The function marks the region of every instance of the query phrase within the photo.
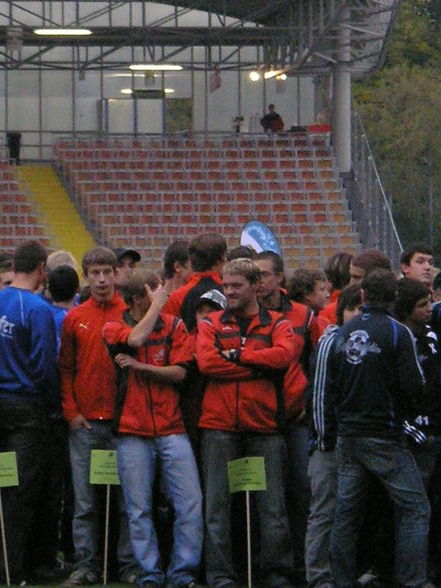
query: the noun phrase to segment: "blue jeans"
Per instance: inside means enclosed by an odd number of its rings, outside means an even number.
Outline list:
[[[305,546],[306,571],[308,587],[330,588],[333,584],[329,554],[331,532],[334,520],[337,497],[337,465],[334,451],[325,451],[315,450],[310,458],[308,472],[311,482],[311,499]]]
[[[335,585],[344,588],[352,588],[355,584],[357,574],[356,563],[356,549],[358,536],[363,516],[364,499],[369,471],[382,482],[394,504],[396,514],[395,581],[398,586],[415,587],[422,586],[426,580],[427,541],[429,528],[430,508],[422,480],[412,454],[400,440],[365,437],[339,437],[337,442],[338,486],[338,494],[335,520],[331,538],[331,558]]]
[[[131,539],[136,559],[141,569],[139,583],[150,581],[162,585],[166,577],[171,586],[185,585],[194,580],[198,572],[201,556],[203,536],[202,507],[202,497],[195,459],[187,434],[177,434],[151,438],[129,435],[121,435],[117,440],[118,465],[129,521]],[[174,511],[173,546],[168,569],[166,575],[161,568],[157,538],[152,518],[152,492],[157,460],[159,460],[162,479],[162,485]]]
[[[240,433],[215,430],[203,430],[202,439],[202,463],[205,491],[206,523],[206,543],[205,547],[207,580],[211,587],[219,588],[237,584],[237,575],[234,569],[231,544],[231,496],[229,490],[227,471],[227,463],[231,460],[247,456],[263,456],[265,460],[267,490],[254,493],[258,512],[260,532],[260,568],[262,584],[267,588],[274,588],[287,585],[287,576],[292,574],[293,561],[289,527],[285,501],[286,477],[286,447],[284,437],[278,434]]]
[[[76,555],[77,565],[79,569],[98,571],[101,559],[98,554],[98,522],[96,518],[96,512],[95,487],[89,483],[90,463],[90,453],[92,449],[116,449],[116,438],[111,430],[111,423],[107,421],[90,421],[91,429],[82,428],[69,431],[69,445],[73,485],[74,489],[74,505],[73,538]],[[118,494],[121,513],[117,553],[120,573],[136,567],[136,562],[131,549],[127,517],[124,508],[124,503],[120,488],[116,487],[115,490]]]

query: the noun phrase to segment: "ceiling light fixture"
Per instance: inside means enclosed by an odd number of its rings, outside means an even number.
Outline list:
[[[123,94],[131,94],[133,93],[132,89],[128,88],[124,88],[119,91]]]
[[[257,71],[251,71],[249,74],[249,79],[252,81],[256,81],[260,80],[260,73]]]
[[[165,64],[133,64],[128,67],[133,71],[178,71],[183,70],[183,66],[175,64],[169,64],[163,63]]]
[[[278,70],[271,69],[271,70],[264,72],[264,77],[265,79],[269,79],[283,75],[284,71],[280,69]]]
[[[34,34],[42,36],[87,36],[92,34],[92,31],[90,29],[76,28],[41,28],[33,30]]]
[[[165,94],[168,94],[175,93],[175,90],[172,88],[165,88],[164,91]]]

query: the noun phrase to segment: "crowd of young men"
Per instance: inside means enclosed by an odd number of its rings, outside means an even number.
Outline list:
[[[0,451],[15,451],[20,485],[2,490],[8,556],[0,562],[0,579],[20,585],[62,577],[66,586],[99,584],[103,557],[102,494],[89,482],[91,450],[116,449],[121,488],[115,491],[116,578],[143,588],[196,588],[206,583],[213,588],[238,588],[244,580],[246,547],[241,524],[244,506],[229,493],[228,462],[242,456],[264,457],[267,490],[253,494],[253,563],[255,583],[266,588],[353,586],[368,568],[372,580],[410,587],[424,586],[428,579],[439,582],[440,497],[437,488],[441,473],[441,356],[439,348],[441,305],[434,300],[432,251],[421,243],[407,249],[400,258],[401,280],[391,272],[391,261],[378,250],[367,250],[354,257],[340,252],[329,259],[323,271],[294,268],[286,285],[283,259],[276,253],[240,247],[228,251],[224,237],[214,234],[200,234],[189,243],[177,241],[166,250],[162,276],[153,273],[135,250],[95,247],[82,257],[82,275],[87,284],[81,291],[75,260],[63,251],[49,256],[39,242],[26,241],[0,263]],[[379,557],[380,551],[391,552],[395,544],[394,570]],[[168,531],[159,511],[166,509],[173,524]],[[64,567],[57,560],[57,552],[64,552]],[[381,507],[371,508],[380,495]]]

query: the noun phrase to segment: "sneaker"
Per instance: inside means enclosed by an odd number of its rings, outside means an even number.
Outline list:
[[[80,568],[74,571],[64,583],[63,586],[80,586],[98,584],[98,575],[94,571]]]
[[[139,577],[139,572],[136,570],[129,570],[122,572],[118,580],[122,583],[129,584],[133,585],[137,583],[138,575]]]

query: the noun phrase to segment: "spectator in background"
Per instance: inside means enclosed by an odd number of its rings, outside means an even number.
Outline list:
[[[319,313],[326,305],[330,297],[326,282],[325,274],[319,270],[302,269],[296,269],[288,283],[287,290],[288,297],[292,300],[310,307],[316,318],[320,336],[330,323],[328,319],[319,315]]]
[[[405,277],[421,281],[425,285],[430,288],[432,287],[433,275],[432,276],[433,262],[433,252],[430,246],[423,243],[415,243],[408,246],[402,253],[400,257],[400,267],[401,271]]]
[[[324,272],[330,285],[330,301],[319,313],[319,315],[329,320],[331,324],[336,324],[337,319],[336,315],[337,303],[339,295],[343,288],[349,283],[350,277],[349,271],[352,255],[345,252],[338,252],[329,258],[326,263],[324,268]]]
[[[69,437],[70,457],[75,498],[75,512],[73,524],[73,532],[77,561],[76,568],[65,584],[71,586],[97,583],[99,576],[99,562],[95,494],[95,488],[89,483],[90,449],[116,449],[116,438],[112,429],[112,420],[115,416],[116,388],[116,376],[112,361],[103,342],[102,329],[109,320],[120,320],[126,305],[115,289],[117,259],[112,251],[104,247],[97,247],[87,251],[82,260],[83,273],[90,286],[90,299],[71,310],[65,318],[63,329],[59,364],[60,369],[64,418],[68,421],[70,429]],[[122,507],[118,548],[118,557],[121,581],[132,583],[136,582],[137,570],[130,543],[127,520]]]
[[[361,252],[358,256],[352,258],[350,265],[350,285],[361,284],[364,278],[368,276],[373,271],[377,269],[383,269],[389,271],[392,269],[390,259],[377,249],[370,249]]]
[[[316,320],[311,309],[305,305],[290,300],[282,286],[284,282],[284,266],[282,257],[273,251],[263,251],[257,255],[255,262],[261,273],[261,279],[258,288],[258,299],[260,304],[266,308],[282,313],[290,324],[294,334],[294,347],[290,365],[284,377],[283,387],[287,405],[285,417],[285,429],[288,452],[288,512],[294,548],[296,578],[299,583],[304,579],[304,548],[307,518],[309,505],[309,481],[307,477],[308,442],[308,428],[304,416],[304,393],[307,382],[307,371],[310,353],[319,336]]]
[[[31,542],[32,524],[37,512],[39,495],[46,481],[44,475],[47,456],[47,438],[49,433],[48,414],[57,407],[57,374],[56,367],[57,345],[56,330],[50,307],[33,292],[45,281],[47,252],[38,241],[26,241],[17,247],[14,254],[15,277],[11,285],[0,293],[0,451],[15,451],[17,462],[19,485],[2,489],[5,529],[8,543],[9,569],[12,584],[22,585],[34,570],[29,568],[35,564],[28,549],[33,549]],[[6,585],[4,559],[0,558],[0,581]]]
[[[320,340],[312,362],[311,375],[306,396],[307,415],[310,426],[310,456],[308,466],[308,474],[311,486],[311,496],[305,545],[306,579],[310,588],[330,588],[333,584],[329,554],[330,548],[330,537],[334,518],[337,495],[337,465],[335,455],[336,430],[332,429],[324,435],[323,422],[323,399],[326,388],[330,381],[328,370],[329,351],[332,342],[337,336],[338,327],[348,322],[361,311],[361,289],[359,285],[348,286],[341,291],[337,305],[337,325],[330,325]],[[328,410],[334,410],[331,405]]]
[[[73,495],[71,486],[68,445],[68,428],[61,411],[61,393],[58,385],[57,390],[57,408],[50,412],[48,421],[49,429],[47,440],[47,456],[44,474],[45,483],[41,489],[37,511],[34,521],[34,537],[30,559],[34,564],[34,576],[37,581],[54,581],[65,575],[65,570],[57,560],[58,551],[64,551],[65,561],[69,561],[73,556],[72,533]],[[74,307],[76,295],[79,289],[79,280],[77,272],[69,265],[59,265],[49,273],[47,285],[49,295],[52,302],[50,306],[57,330],[57,350],[60,348],[62,324],[70,308]],[[63,525],[59,524],[64,510]],[[62,538],[60,545],[59,536],[60,526]],[[58,353],[54,360],[58,359]]]
[[[274,104],[270,104],[268,107],[268,113],[262,117],[260,122],[265,132],[271,132],[276,133],[284,131],[284,122],[282,118],[275,110]]]
[[[432,290],[432,300],[434,304],[441,302],[441,272],[438,272],[435,277],[433,281]]]
[[[256,251],[252,247],[248,245],[240,245],[229,250],[228,251],[226,257],[226,261],[230,261],[234,259],[240,258],[244,258],[255,259],[257,255]]]
[[[186,284],[192,273],[189,248],[189,242],[182,240],[179,240],[172,242],[165,252],[163,262],[164,284],[166,289],[169,294]]]
[[[73,255],[69,252],[64,250],[58,250],[48,255],[47,264],[47,268],[48,272],[50,272],[60,265],[65,265],[69,266],[75,270],[78,275],[79,271],[78,264],[76,260]]]
[[[197,235],[190,243],[189,250],[193,273],[187,283],[176,290],[172,293],[164,307],[164,312],[181,317],[190,333],[196,328],[195,306],[202,294],[214,288],[221,289],[221,280],[220,273],[225,262],[227,247],[225,239],[220,235],[211,233]]]
[[[13,261],[12,256],[2,255],[0,259],[0,291],[10,285],[14,279],[14,274]]]
[[[113,251],[115,253],[117,260],[117,264],[115,272],[115,285],[118,289],[124,286],[126,282],[135,268],[137,263],[141,260],[141,255],[136,250],[127,248],[114,248]]]

